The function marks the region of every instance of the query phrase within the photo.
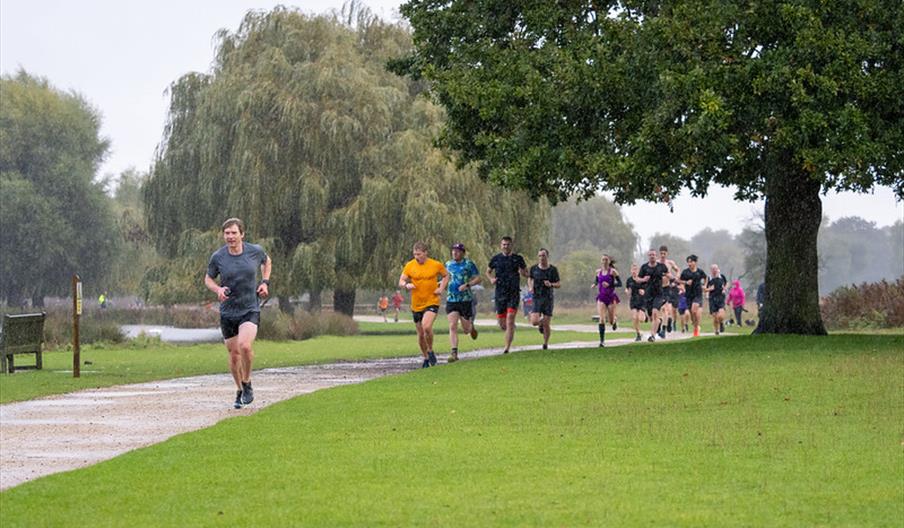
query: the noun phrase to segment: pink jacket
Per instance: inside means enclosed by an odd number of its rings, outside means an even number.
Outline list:
[[[734,307],[743,306],[745,303],[745,294],[743,290],[740,285],[740,281],[736,279],[733,283],[733,286],[728,295],[731,306]]]

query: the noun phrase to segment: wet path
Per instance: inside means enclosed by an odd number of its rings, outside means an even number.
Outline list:
[[[375,378],[407,372],[421,367],[417,357],[267,369],[254,372],[255,402],[242,410],[233,409],[234,392],[231,376],[227,373],[166,380],[82,391],[0,406],[0,490],[47,475],[91,465],[135,449],[161,442],[174,435],[207,427],[232,416],[251,414],[273,403],[326,388],[363,382]],[[460,354],[463,361],[501,354],[501,349],[487,349]],[[554,349],[596,347],[596,342],[574,342],[549,345]],[[633,338],[607,340],[607,347],[632,343]],[[540,349],[535,346],[513,347],[512,352]],[[684,337],[672,335],[669,341]]]

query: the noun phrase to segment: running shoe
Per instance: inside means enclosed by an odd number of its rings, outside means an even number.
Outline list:
[[[452,351],[447,361],[447,363],[453,363],[459,360],[457,351]]]
[[[599,348],[603,348],[605,347],[604,342],[600,342],[599,344]]]
[[[509,354],[510,350],[509,352],[509,349],[504,349],[503,352],[503,354]]]
[[[422,368],[426,368],[430,367],[430,364],[429,359],[424,359],[422,366]]]
[[[428,359],[430,366],[435,366],[437,363],[437,359],[434,352],[430,351],[428,354]]]
[[[666,335],[666,331],[665,328],[660,328],[659,335],[659,336],[661,339],[665,339]]]
[[[470,337],[474,340],[476,340],[478,336],[478,329],[477,331],[475,324],[474,326],[472,322],[472,328],[470,332]]]
[[[544,333],[543,330],[543,329],[542,325],[538,325],[538,330],[541,335]]]
[[[648,342],[655,342],[655,335],[651,334],[648,339]]]
[[[700,333],[699,330],[699,326],[695,326],[694,328],[693,337],[699,337]]]
[[[725,329],[724,323],[720,323],[720,333],[724,333]]]
[[[236,397],[234,404],[234,408],[237,409],[241,409],[243,406],[242,399],[242,395],[243,391],[241,390],[237,390]]]
[[[612,330],[615,331],[617,330],[617,321],[612,323]]]
[[[241,397],[243,405],[247,405],[253,402],[254,398],[253,390],[250,381],[248,382],[242,382],[242,386]]]
[[[639,342],[642,341],[642,336],[639,334],[637,334],[635,340],[635,342]]]
[[[542,350],[546,350],[548,349],[548,345],[547,344],[543,344],[542,346]]]

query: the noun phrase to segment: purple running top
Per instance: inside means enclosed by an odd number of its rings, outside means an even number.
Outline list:
[[[602,270],[600,270],[596,278],[598,289],[597,301],[603,303],[608,306],[613,303],[619,303],[620,301],[615,291],[617,286],[620,282],[617,277],[612,275],[610,271],[604,274]]]

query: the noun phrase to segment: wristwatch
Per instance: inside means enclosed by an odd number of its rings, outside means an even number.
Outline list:
[[[268,286],[270,285],[270,280],[268,279],[263,279],[261,282],[261,284],[264,284]]]

